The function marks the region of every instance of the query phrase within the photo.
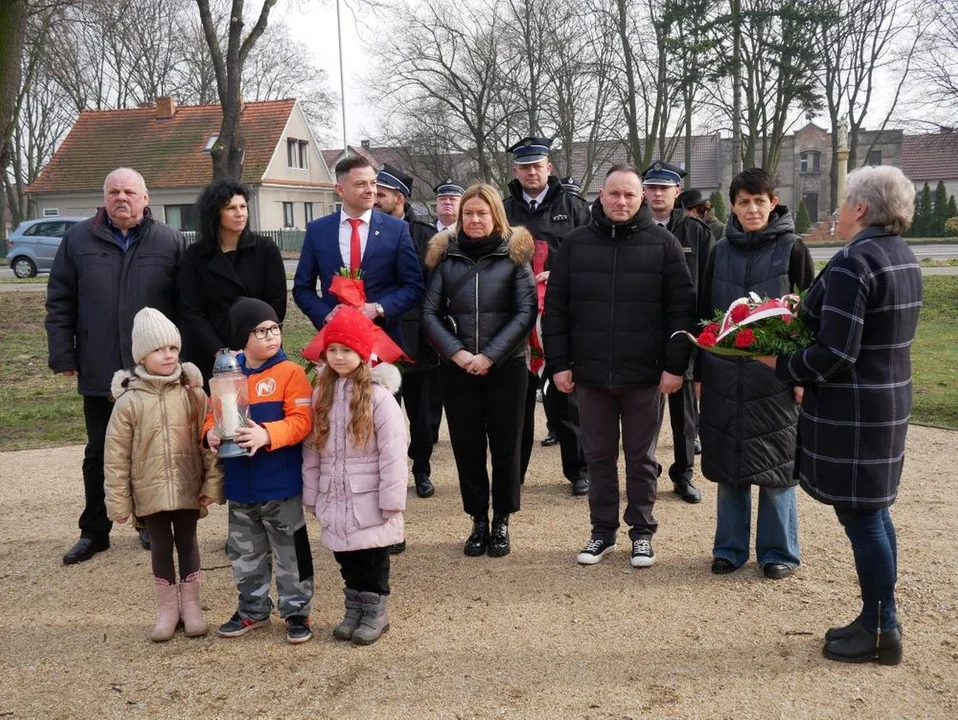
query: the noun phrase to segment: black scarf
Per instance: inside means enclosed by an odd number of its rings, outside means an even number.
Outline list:
[[[475,262],[477,262],[497,250],[502,242],[502,237],[497,233],[493,233],[486,237],[481,239],[474,239],[466,235],[463,231],[459,231],[457,235],[457,242],[461,252]]]

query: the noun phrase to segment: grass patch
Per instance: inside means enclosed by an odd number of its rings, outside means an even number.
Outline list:
[[[0,294],[0,451],[47,447],[86,442],[81,399],[76,392],[76,380],[53,375],[48,368],[44,319],[45,292],[8,292]],[[916,421],[958,429],[958,386],[955,369],[958,365],[958,276],[924,276],[925,301],[912,354],[915,392],[913,417]],[[284,325],[284,345],[293,360],[303,362],[298,353],[315,336],[315,329],[290,298]]]
[[[0,292],[0,451],[6,451],[66,445],[86,442],[81,396],[76,393],[76,379],[54,375],[49,369],[46,335],[44,326],[46,293],[32,292]],[[284,345],[292,360],[304,363],[298,352],[316,335],[312,325],[295,305],[290,296],[284,326]]]
[[[0,284],[9,285],[22,285],[47,284],[49,277],[47,274],[43,274],[30,278],[0,278]]]

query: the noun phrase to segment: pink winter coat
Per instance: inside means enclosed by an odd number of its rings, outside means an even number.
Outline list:
[[[375,432],[364,447],[356,447],[347,431],[350,419],[349,401],[352,391],[352,382],[344,378],[337,381],[330,416],[329,436],[322,452],[317,452],[310,437],[303,444],[303,505],[315,513],[322,526],[322,540],[331,551],[350,551],[394,545],[404,539],[403,511],[406,503],[408,469],[407,464],[407,437],[404,416],[392,393],[399,387],[399,372],[394,366],[382,364],[374,368],[372,405]]]

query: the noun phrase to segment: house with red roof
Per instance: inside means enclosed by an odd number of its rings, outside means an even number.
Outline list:
[[[212,178],[210,150],[217,139],[222,119],[219,105],[178,106],[172,97],[161,97],[147,107],[102,111],[84,111],[34,183],[27,190],[42,216],[91,216],[102,203],[103,180],[115,167],[133,167],[145,177],[153,216],[180,230],[196,229],[195,199]],[[241,181],[250,188],[250,228],[255,231],[304,228],[307,222],[335,210],[334,181],[302,110],[295,99],[245,103],[241,116],[241,132],[246,143]]]

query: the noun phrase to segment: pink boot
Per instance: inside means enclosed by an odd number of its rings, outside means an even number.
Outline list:
[[[156,578],[158,613],[156,624],[151,634],[151,639],[155,642],[164,642],[169,640],[173,637],[180,618],[179,597],[179,589],[177,585],[171,585],[164,579]]]
[[[205,635],[208,629],[200,602],[200,591],[199,572],[192,574],[183,582],[179,585],[180,593],[182,619],[187,637],[196,637]]]

